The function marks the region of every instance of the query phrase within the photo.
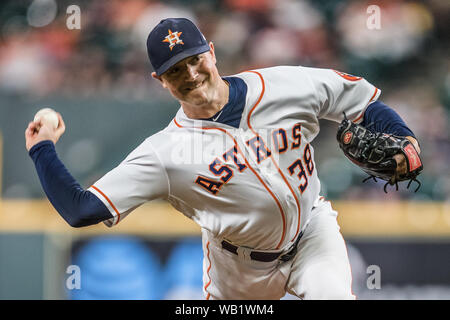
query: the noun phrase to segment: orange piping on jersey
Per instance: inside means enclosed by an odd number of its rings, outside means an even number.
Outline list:
[[[368,103],[369,104],[371,103],[373,99],[376,95],[378,91],[378,90],[375,86],[375,91],[371,98],[370,99]],[[360,116],[359,116],[354,120],[353,121],[353,122],[357,122],[358,121],[363,117],[364,113],[364,111],[362,111]]]
[[[257,101],[250,111],[247,119],[247,123],[248,127],[252,130],[252,132],[256,134],[251,126],[250,121],[250,117],[255,108],[256,108],[262,99],[263,96],[265,92],[265,84],[264,80],[262,76],[259,72],[253,71],[249,70],[251,71],[246,71],[249,72],[254,73],[258,75],[262,83],[262,90],[260,95]]]
[[[375,91],[373,95],[369,101],[369,104],[371,102],[376,95],[378,91],[378,90],[375,86]]]
[[[174,119],[174,123],[180,128],[184,128],[179,124],[178,123],[174,117],[173,121]]]
[[[233,136],[226,130],[222,128],[206,127],[207,128],[199,127],[193,127],[193,128],[205,130],[219,130],[225,133],[234,141],[236,148],[238,152],[243,158],[247,166],[254,174],[260,182],[265,188],[269,193],[275,201],[278,207],[281,214],[283,224],[282,235],[279,243],[277,244],[276,249],[279,249],[284,240],[286,227],[286,223],[284,211],[280,203],[275,195],[264,182],[262,179],[250,164],[241,150],[237,142]],[[174,122],[178,127],[183,128],[174,118]]]
[[[91,187],[101,194],[108,202],[114,210],[116,213],[118,218],[115,224],[118,224],[120,219],[120,214],[117,209],[109,198],[99,189],[93,185]]]
[[[279,243],[277,244],[276,249],[279,249],[284,240],[286,231],[286,221],[284,211],[280,203],[275,195],[269,188],[258,174],[253,168],[243,154],[240,149],[233,137],[232,137],[236,145],[238,151],[242,156],[245,162],[248,167],[254,174],[261,183],[269,193],[275,201],[278,207],[281,214],[283,225],[282,235]]]
[[[206,300],[209,300],[210,296],[210,294],[207,290],[208,287],[211,283],[211,279],[209,275],[209,272],[211,268],[211,261],[209,257],[210,253],[209,247],[210,243],[208,240],[206,247],[207,249],[207,258],[209,262],[209,266],[206,273],[209,279],[210,279],[208,283],[206,284],[204,288],[207,293]]]
[[[294,236],[291,240],[292,242],[296,238],[300,230],[301,209],[298,198],[297,197],[294,191],[284,175],[281,170],[276,163],[273,157],[271,157],[271,159],[281,176],[284,181],[293,195],[295,199],[298,210],[298,223],[296,232]],[[259,72],[255,71],[248,71],[246,72],[251,72],[257,74],[259,77],[261,81],[262,85],[262,90],[260,95],[257,101],[250,111],[248,115],[247,122],[248,126],[255,135],[257,135],[257,134],[252,127],[250,123],[250,121],[251,115],[262,99],[263,96],[265,92],[265,84],[264,80],[262,76]]]

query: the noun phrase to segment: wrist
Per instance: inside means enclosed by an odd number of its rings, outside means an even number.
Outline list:
[[[45,148],[46,146],[50,146],[54,148],[54,145],[53,141],[49,140],[44,140],[37,143],[30,148],[28,153],[32,158],[33,156],[36,152],[42,148]]]
[[[414,137],[410,136],[406,136],[407,139],[411,142],[418,153],[420,154],[420,149],[418,141]]]

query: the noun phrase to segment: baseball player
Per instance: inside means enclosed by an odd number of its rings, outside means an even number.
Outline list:
[[[244,72],[222,78],[217,70],[214,46],[190,20],[169,18],[161,21],[150,33],[147,40],[148,54],[154,70],[151,75],[179,101],[181,108],[165,129],[147,138],[118,165],[86,190],[77,183],[58,158],[54,145],[65,130],[64,121],[59,113],[60,124],[55,131],[38,122],[31,122],[25,133],[27,149],[34,162],[43,188],[54,207],[71,226],[80,227],[103,222],[110,227],[117,225],[139,205],[155,199],[163,199],[201,226],[204,252],[203,270],[205,299],[281,299],[287,292],[305,299],[355,299],[351,289],[352,277],[345,244],[336,220],[337,213],[319,193],[320,187],[312,142],[319,132],[319,118],[340,121],[345,117],[363,125],[371,124],[373,130],[409,137],[417,150],[419,146],[412,132],[392,109],[377,100],[381,91],[363,79],[333,70],[290,66],[281,66]],[[398,155],[398,172],[405,170],[404,157]]]

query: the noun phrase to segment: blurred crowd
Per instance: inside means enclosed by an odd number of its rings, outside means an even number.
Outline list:
[[[149,32],[163,17],[186,17],[192,19],[215,45],[219,71],[224,75],[233,74],[244,70],[282,64],[332,68],[364,77],[382,90],[381,100],[395,109],[413,130],[420,140],[425,169],[422,179],[422,188],[417,194],[401,191],[391,196],[395,198],[415,197],[420,200],[450,200],[450,143],[449,139],[450,87],[450,2],[446,0],[408,1],[404,0],[366,1],[336,0],[183,0],[173,1],[151,0],[106,0],[87,1],[24,0],[0,2],[0,95],[15,95],[37,97],[60,95],[70,98],[85,97],[120,96],[132,100],[171,99],[150,76],[152,69],[147,57],[145,41]],[[361,185],[364,175],[339,154],[328,154],[327,146],[334,143],[334,127],[327,124],[322,130],[331,132],[319,136],[315,143],[324,193],[332,198],[356,199],[381,196],[379,183],[371,182]],[[65,10],[74,3],[80,7],[80,29],[68,30],[67,21],[72,15]],[[344,169],[335,172],[336,165]]]

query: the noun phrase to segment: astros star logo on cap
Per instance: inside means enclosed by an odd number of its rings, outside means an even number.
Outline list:
[[[178,44],[184,44],[182,40],[179,37],[181,36],[182,32],[176,32],[178,31],[172,32],[169,28],[168,32],[170,33],[164,38],[163,42],[168,42],[170,50],[172,50],[175,45]]]

